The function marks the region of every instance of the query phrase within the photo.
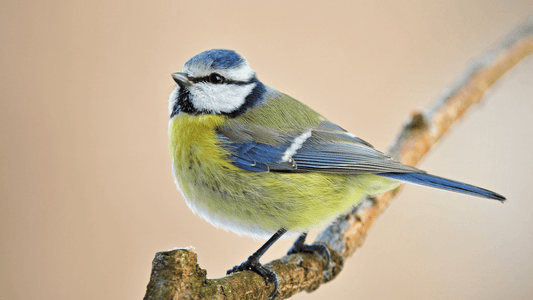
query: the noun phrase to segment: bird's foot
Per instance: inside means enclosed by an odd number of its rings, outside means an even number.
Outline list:
[[[304,253],[317,254],[322,255],[326,257],[326,265],[325,270],[330,270],[330,252],[328,248],[322,244],[304,244],[307,234],[308,233],[302,233],[297,239],[293,245],[289,250],[287,254]]]
[[[274,291],[270,294],[269,299],[273,299],[276,295],[278,291],[278,280],[277,276],[275,272],[265,267],[260,263],[258,258],[253,255],[251,255],[246,261],[239,265],[234,267],[227,271],[227,275],[237,272],[248,270],[255,272],[264,277],[267,284],[274,284]]]

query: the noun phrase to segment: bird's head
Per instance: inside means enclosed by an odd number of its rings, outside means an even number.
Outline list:
[[[181,113],[196,114],[221,114],[233,117],[241,114],[261,100],[265,91],[265,87],[257,78],[255,72],[249,65],[245,58],[234,51],[222,49],[213,49],[201,53],[193,57],[185,63],[182,72],[173,73],[172,76],[177,85],[171,94],[169,100],[169,106],[171,117]]]

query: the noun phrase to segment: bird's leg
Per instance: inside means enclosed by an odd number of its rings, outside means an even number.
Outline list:
[[[278,289],[278,281],[276,273],[271,270],[264,267],[259,261],[261,257],[287,230],[282,228],[277,231],[268,241],[255,252],[244,262],[240,265],[236,266],[231,269],[227,271],[227,275],[236,272],[240,271],[249,270],[253,271],[257,273],[265,278],[267,284],[274,283],[274,291],[270,294],[269,299],[273,299],[277,293]]]
[[[298,237],[293,245],[287,253],[288,255],[298,253],[309,253],[314,254],[318,252],[319,256],[321,254],[326,257],[326,270],[329,270],[330,266],[330,254],[329,250],[325,245],[321,244],[306,244],[304,243],[308,233],[304,232]]]

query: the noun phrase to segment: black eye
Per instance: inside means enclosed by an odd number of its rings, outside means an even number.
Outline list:
[[[225,79],[225,78],[218,74],[214,73],[213,73],[209,75],[209,82],[213,83],[214,84],[219,84],[224,83]]]

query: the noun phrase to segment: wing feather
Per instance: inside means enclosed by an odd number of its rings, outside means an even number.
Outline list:
[[[270,145],[258,142],[266,140],[264,135],[267,130],[261,129],[256,131],[248,129],[244,132],[235,132],[239,127],[233,126],[231,135],[223,135],[228,130],[219,130],[219,138],[222,144],[230,150],[232,162],[238,167],[253,172],[325,172],[354,174],[375,173],[425,173],[418,169],[407,166],[392,159],[374,148],[368,143],[332,123],[325,121],[317,127],[311,130],[311,136],[305,140],[299,149],[292,155],[292,159],[284,160],[284,156],[294,140],[303,133],[299,132],[288,133],[276,132],[276,140],[285,142]],[[241,138],[246,135],[246,142]],[[272,132],[272,128],[267,131]]]

